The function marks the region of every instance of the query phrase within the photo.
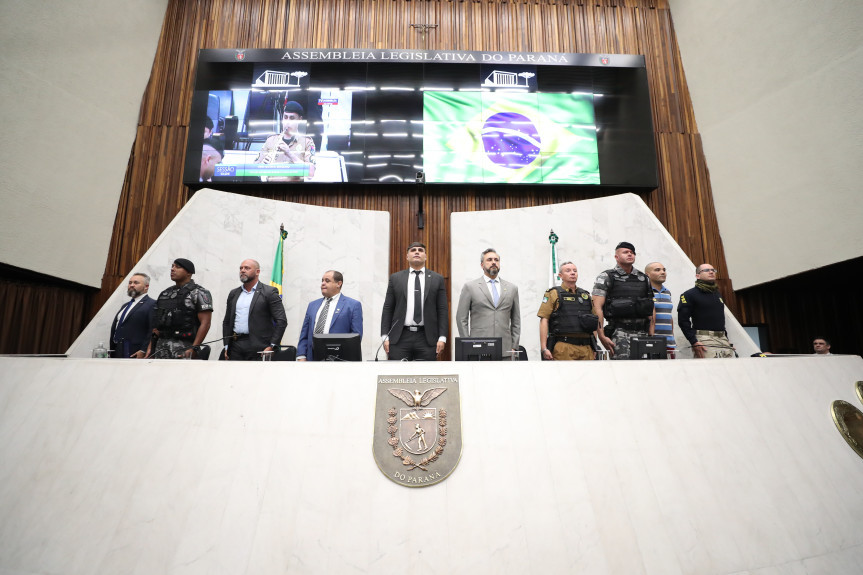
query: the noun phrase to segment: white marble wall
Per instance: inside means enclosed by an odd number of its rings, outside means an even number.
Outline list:
[[[654,261],[662,261],[668,270],[667,286],[676,304],[679,295],[694,285],[696,263],[691,261],[643,201],[635,194],[623,194],[611,197],[535,207],[481,212],[458,212],[451,215],[451,249],[452,321],[454,327],[459,294],[464,283],[482,275],[480,256],[484,249],[493,246],[501,257],[501,277],[516,284],[519,288],[522,324],[521,344],[525,347],[531,360],[539,358],[539,320],[536,315],[544,292],[548,289],[551,265],[548,237],[551,229],[560,237],[557,246],[557,262],[574,261],[580,274],[576,285],[590,291],[598,274],[614,266],[614,248],[620,241],[628,241],[636,247],[636,268],[643,270],[645,264]],[[729,337],[741,356],[748,356],[759,350],[731,314],[726,312],[726,325]],[[692,357],[687,341],[675,324],[675,332],[680,358]]]
[[[210,290],[214,299],[213,323],[206,341],[220,338],[228,291],[240,285],[238,277],[240,262],[248,257],[258,260],[262,265],[261,278],[267,284],[271,277],[280,223],[289,234],[284,243],[283,300],[289,322],[283,340],[285,345],[296,345],[307,305],[311,301],[320,297],[320,280],[325,270],[336,269],[344,274],[343,293],[362,302],[364,315],[363,356],[371,359],[379,342],[380,317],[388,278],[389,213],[385,212],[328,208],[262,199],[205,189],[196,193],[128,274],[143,271],[151,276],[150,296],[156,298],[160,291],[172,285],[169,275],[171,263],[177,257],[189,258],[196,266],[195,281]],[[108,343],[111,322],[118,309],[127,301],[126,291],[127,277],[66,353],[72,357],[89,357],[92,349],[101,341]]]
[[[20,358],[0,358],[0,572],[4,575],[62,574],[441,573],[732,574],[783,575],[859,573],[863,570],[863,462],[836,432],[828,407],[839,398],[861,407],[853,386],[863,369],[860,356],[659,362],[525,363],[454,363],[267,364]],[[419,490],[401,487],[380,474],[371,451],[377,374],[459,374],[464,448],[459,466],[443,483]]]

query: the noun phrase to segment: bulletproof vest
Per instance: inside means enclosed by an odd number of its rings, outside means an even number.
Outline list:
[[[194,334],[197,328],[196,319],[196,313],[192,310],[185,307],[185,300],[189,293],[196,287],[194,282],[189,282],[177,291],[170,290],[161,293],[158,298],[156,308],[156,318],[157,328],[161,332],[176,332],[184,334]]]
[[[562,287],[558,286],[554,288],[558,294],[558,308],[552,312],[549,322],[550,331],[551,335],[561,335],[593,332],[597,326],[597,317],[592,314],[591,300],[587,291],[579,288],[573,293],[567,291]]]
[[[606,301],[603,307],[604,314],[607,319],[642,319],[647,318],[653,313],[653,304],[652,291],[650,297],[647,296],[648,284],[647,276],[643,276],[643,281],[639,280],[637,276],[633,274],[621,276],[614,270],[607,270],[607,274],[611,282],[611,286],[607,293]]]

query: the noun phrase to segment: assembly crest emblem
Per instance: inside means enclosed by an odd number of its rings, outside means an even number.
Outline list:
[[[373,453],[379,469],[391,480],[398,484],[410,487],[422,487],[436,484],[445,479],[453,472],[459,461],[462,447],[459,385],[457,375],[379,375],[377,385]]]

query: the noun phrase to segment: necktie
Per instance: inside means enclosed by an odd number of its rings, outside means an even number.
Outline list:
[[[327,298],[323,308],[319,316],[314,329],[314,334],[319,334],[323,333],[328,313],[328,309],[332,298]]]
[[[491,284],[493,300],[494,306],[497,307],[499,302],[499,295],[498,291],[496,287],[496,280],[491,280]]]
[[[120,316],[117,322],[117,329],[115,332],[113,343],[118,343],[119,341],[117,336],[117,332],[122,325],[129,310],[134,302],[134,298],[132,298],[122,309]]]
[[[422,321],[422,290],[420,280],[420,276],[421,270],[413,271],[415,273],[414,298],[413,320],[416,325],[420,325]]]
[[[129,310],[134,302],[134,298],[128,302],[124,308],[118,323],[118,325],[122,325]]]

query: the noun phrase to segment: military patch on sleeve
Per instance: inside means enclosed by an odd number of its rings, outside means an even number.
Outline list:
[[[681,293],[680,299],[681,303],[687,303],[684,295],[682,294]]]
[[[583,300],[587,300],[589,297],[590,296],[586,293],[582,293],[581,296]]]
[[[543,303],[547,303],[548,301],[548,297],[546,296],[544,296],[542,301]]]

